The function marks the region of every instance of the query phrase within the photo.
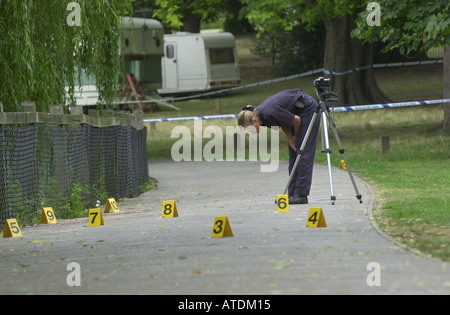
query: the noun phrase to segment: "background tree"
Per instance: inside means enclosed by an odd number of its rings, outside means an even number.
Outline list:
[[[201,28],[201,23],[215,22],[221,17],[225,17],[224,27],[226,31],[236,34],[249,33],[253,33],[254,31],[252,26],[246,18],[240,15],[241,10],[244,6],[241,0],[138,0],[138,2],[146,2],[147,7],[154,6],[149,2],[154,2],[156,9],[154,10],[153,17],[161,21],[164,26],[166,32],[171,30],[178,31],[185,31],[193,33],[199,33]]]
[[[80,5],[80,26],[75,25],[71,26],[67,23],[67,18],[74,10],[68,7],[69,1],[51,0],[42,1],[22,0],[0,0],[0,101],[4,102],[4,111],[21,111],[21,101],[36,101],[37,111],[48,111],[48,104],[64,104],[67,98],[65,88],[69,88],[69,98],[73,101],[73,95],[76,84],[80,81],[82,68],[95,79],[99,95],[99,102],[105,103],[116,97],[118,80],[123,65],[119,53],[121,42],[119,28],[121,17],[130,12],[132,0],[115,0],[111,1],[97,0],[86,0],[72,1]]]
[[[444,98],[450,98],[450,2],[446,0],[420,1],[414,0],[405,0],[401,1],[393,0],[377,0],[380,6],[381,12],[381,26],[370,27],[366,22],[367,16],[370,12],[362,12],[359,16],[357,22],[357,28],[353,30],[352,35],[358,38],[363,39],[369,42],[380,40],[385,44],[385,51],[399,49],[401,53],[407,54],[416,50],[426,51],[431,48],[444,45],[444,53],[443,90]],[[445,129],[450,129],[450,102],[444,105],[444,119],[442,124]]]
[[[180,30],[195,33],[199,33],[200,31],[201,22],[207,22],[216,20],[222,9],[222,0],[156,0],[157,9],[154,12],[153,17],[159,19],[163,24],[168,25],[175,30]]]
[[[323,67],[324,56],[323,54],[325,43],[325,28],[320,22],[316,27],[314,31],[308,31],[301,25],[296,26],[290,31],[283,31],[273,35],[264,34],[256,41],[254,53],[265,58],[272,57],[272,64],[275,65],[280,75],[285,76],[296,74]]]
[[[230,32],[234,34],[244,34],[255,33],[253,26],[248,20],[245,15],[242,15],[241,13],[245,7],[241,0],[227,0],[222,2],[222,6],[224,11],[225,18],[224,27],[225,31]]]
[[[365,9],[366,1],[360,0],[262,0],[258,1],[242,0],[247,6],[244,12],[251,22],[255,23],[259,30],[275,34],[281,30],[289,31],[300,24],[307,29],[312,30],[320,23],[324,23],[326,35],[325,39],[324,68],[334,71],[340,72],[362,66],[372,64],[373,58],[373,46],[369,43],[364,43],[358,39],[350,37],[351,31],[355,27],[354,21],[358,13]],[[333,90],[339,94],[339,102],[346,105],[386,102],[390,100],[379,90],[372,69],[353,73],[343,76],[333,76]]]

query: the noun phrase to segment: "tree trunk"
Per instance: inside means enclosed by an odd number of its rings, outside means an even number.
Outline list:
[[[224,27],[225,31],[230,32],[234,34],[239,34],[254,33],[255,31],[253,27],[247,18],[247,17],[240,18],[240,13],[243,9],[245,7],[243,3],[239,0],[227,0],[229,1],[224,1],[223,5],[225,10],[230,13],[226,14],[226,19],[224,23]]]
[[[444,46],[444,54],[443,77],[443,95],[444,99],[450,99],[450,45],[448,44]],[[442,124],[444,129],[450,130],[450,103],[444,103],[444,119]]]
[[[183,25],[183,30],[187,32],[195,33],[199,33],[200,31],[201,23],[201,19],[197,17],[193,14],[193,8],[189,8],[188,12],[184,18],[182,19]]]
[[[330,20],[325,15],[323,19],[326,31],[325,49],[324,68],[336,72],[343,72],[347,70],[373,64],[373,46],[368,44],[363,44],[360,40],[351,38],[350,33],[354,26],[354,16],[347,15],[334,18]],[[333,91],[339,94],[339,104],[344,105],[370,104],[377,103],[384,103],[389,102],[389,98],[379,89],[375,79],[373,69],[358,71],[344,75],[332,76],[332,81]]]

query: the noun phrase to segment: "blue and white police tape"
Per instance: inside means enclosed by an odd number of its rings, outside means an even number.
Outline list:
[[[391,108],[411,106],[427,105],[445,103],[450,102],[450,99],[440,99],[436,100],[417,101],[407,102],[390,103],[382,104],[363,105],[353,106],[349,106],[337,107],[330,109],[330,111],[335,112],[349,111],[362,110],[378,109],[387,108]]]
[[[379,109],[394,108],[412,106],[430,105],[435,104],[446,103],[450,103],[450,99],[440,99],[436,100],[427,100],[421,101],[401,102],[396,103],[376,104],[367,105],[349,106],[345,106],[329,108],[331,112],[336,112],[353,111],[364,110]],[[165,118],[147,119],[143,119],[144,123],[159,122],[181,121],[198,120],[226,119],[237,118],[238,114],[229,114],[225,115],[219,115],[201,116],[183,117]]]
[[[177,101],[195,99],[204,97],[233,91],[262,85],[285,81],[289,80],[296,79],[321,73],[337,76],[344,75],[352,73],[369,69],[384,68],[404,66],[424,65],[431,64],[436,64],[443,63],[443,58],[438,60],[433,60],[410,62],[385,63],[383,64],[375,64],[358,67],[341,72],[333,71],[322,68],[309,71],[301,73],[258,82],[233,87],[219,90],[216,90],[194,95],[178,97],[166,97],[165,100],[173,102]]]

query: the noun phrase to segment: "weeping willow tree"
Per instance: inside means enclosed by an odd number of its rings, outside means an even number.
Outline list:
[[[81,79],[81,69],[85,69],[87,75],[95,79],[99,95],[99,102],[106,104],[116,96],[118,81],[123,65],[119,52],[123,43],[119,29],[121,18],[131,12],[131,0],[80,0],[74,1],[66,0],[0,0],[0,99],[3,103],[4,110],[10,112],[21,111],[21,101],[34,101],[38,111],[47,112],[50,104],[65,104],[67,100],[73,101],[74,90]]]

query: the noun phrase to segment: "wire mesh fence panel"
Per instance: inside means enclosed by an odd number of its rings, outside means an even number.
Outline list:
[[[1,209],[0,216],[0,221],[3,222],[6,220],[7,202],[7,192],[6,188],[7,186],[7,180],[6,182],[7,177],[6,154],[6,140],[4,127],[0,125],[0,211]]]
[[[139,187],[149,179],[146,152],[146,143],[147,129],[137,130],[130,126],[94,127],[86,124],[77,126],[56,126],[35,124],[28,126],[0,126],[0,225],[4,226],[6,219],[17,218],[24,224],[36,222],[39,218],[41,207],[52,207],[60,218],[71,217],[71,212],[77,201],[84,208],[93,207],[98,199],[103,202],[112,197],[117,199],[138,196],[141,192]]]
[[[105,190],[109,192],[109,197],[119,198],[117,191],[116,181],[117,175],[117,146],[116,139],[119,133],[119,128],[104,128],[103,131],[101,154],[105,165],[104,170],[104,180]]]
[[[37,190],[37,169],[35,160],[36,152],[36,145],[37,126],[28,126],[21,128],[6,126],[4,128],[5,144],[4,151],[5,163],[0,163],[6,168],[4,184],[6,184],[6,193],[0,193],[6,197],[5,205],[7,210],[2,215],[2,219],[6,220],[16,214],[21,220],[26,221],[33,217],[37,210],[35,197]]]

